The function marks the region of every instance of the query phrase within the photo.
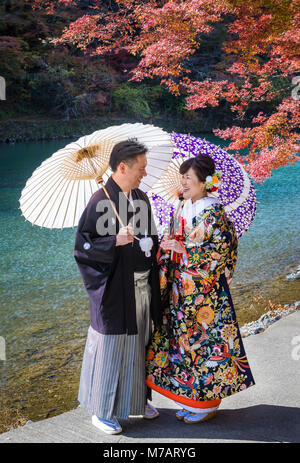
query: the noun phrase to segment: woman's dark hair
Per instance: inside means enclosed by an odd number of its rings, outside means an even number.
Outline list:
[[[206,177],[213,174],[215,170],[215,164],[212,158],[208,155],[202,154],[197,155],[199,156],[192,157],[188,159],[182,163],[179,170],[181,175],[185,174],[191,167],[197,176],[200,182],[205,182]]]
[[[114,173],[117,169],[118,165],[122,162],[124,162],[130,166],[135,162],[138,155],[146,154],[147,150],[147,147],[138,141],[137,138],[130,138],[130,139],[117,143],[112,150],[109,163],[112,170]]]

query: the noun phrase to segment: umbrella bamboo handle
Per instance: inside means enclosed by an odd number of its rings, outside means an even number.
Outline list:
[[[113,209],[121,225],[124,227],[124,224],[120,217],[120,216],[117,211],[115,206],[108,193],[106,188],[103,183],[103,179],[102,176],[98,176],[96,179],[96,182],[101,185],[106,195],[110,202]]]
[[[124,228],[125,226],[119,215],[113,202],[110,197],[108,192],[104,185],[102,184],[102,187],[106,195],[109,200],[114,211],[120,223]],[[102,177],[97,177],[96,182],[97,180],[97,183],[103,183],[103,181]],[[135,239],[139,241],[141,240],[138,237],[134,236]]]
[[[111,204],[112,207],[121,225],[124,227],[124,224],[120,217],[120,215],[119,215],[113,202],[109,196],[109,195],[104,185],[102,185],[102,187]]]

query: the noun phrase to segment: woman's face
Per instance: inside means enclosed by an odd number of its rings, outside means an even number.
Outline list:
[[[205,186],[205,182],[200,182],[193,168],[190,168],[186,173],[182,175],[181,179],[181,183],[183,188],[183,198],[186,199],[192,199],[192,201],[194,201],[208,195]]]

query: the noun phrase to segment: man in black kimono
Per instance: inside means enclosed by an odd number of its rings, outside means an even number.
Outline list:
[[[110,435],[123,431],[116,418],[126,418],[130,415],[142,415],[148,419],[156,418],[160,413],[146,400],[151,398],[151,391],[145,386],[145,358],[146,346],[150,338],[152,322],[156,327],[162,323],[159,278],[156,257],[158,246],[158,238],[148,196],[138,188],[142,179],[146,174],[146,147],[133,139],[116,144],[112,151],[109,163],[113,173],[105,185],[106,192],[101,188],[91,198],[79,221],[76,237],[74,255],[90,299],[90,325],[83,359],[78,398],[81,404],[92,416],[93,424]],[[123,224],[115,214],[116,209]]]

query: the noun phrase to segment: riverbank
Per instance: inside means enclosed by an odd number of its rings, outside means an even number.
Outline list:
[[[273,324],[283,318],[295,312],[300,309],[300,301],[296,301],[295,303],[291,304],[287,304],[282,307],[274,309],[264,313],[258,320],[252,321],[240,327],[241,334],[242,338],[248,337],[249,336],[258,334],[263,332]]]
[[[9,119],[5,121],[0,121],[0,143],[8,143],[49,140],[55,140],[72,138],[76,139],[84,135],[90,134],[97,130],[103,129],[111,125],[120,125],[124,123],[133,123],[140,122],[146,124],[151,124],[159,126],[169,132],[175,131],[185,133],[189,133],[198,134],[201,130],[201,133],[212,133],[211,128],[207,123],[207,119],[201,116],[195,117],[183,117],[179,118],[171,117],[168,118],[156,117],[149,119],[133,119],[126,117],[109,116],[109,118],[104,117],[100,118],[86,118],[66,120],[64,119],[49,119],[30,117],[15,119]]]

